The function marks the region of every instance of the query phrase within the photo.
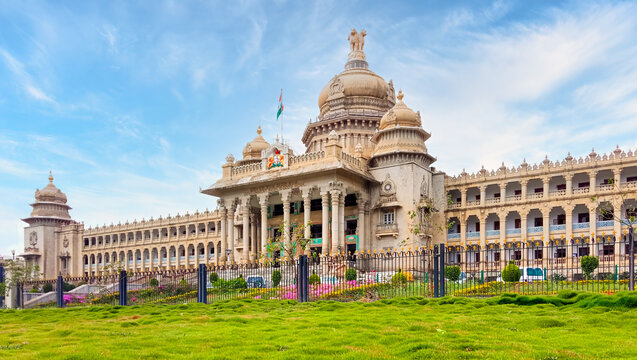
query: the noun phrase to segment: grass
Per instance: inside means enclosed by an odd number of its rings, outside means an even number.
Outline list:
[[[294,301],[250,300],[221,301],[210,305],[196,304],[181,305],[107,306],[60,309],[0,310],[0,358],[25,359],[184,359],[216,358],[335,359],[439,358],[452,359],[617,359],[637,357],[637,293],[622,293],[610,296],[562,291],[559,296],[525,296],[510,294],[487,299],[449,297],[441,299],[400,298],[369,303],[322,301],[300,304]]]

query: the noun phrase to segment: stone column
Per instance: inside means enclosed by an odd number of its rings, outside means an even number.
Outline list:
[[[521,227],[522,249],[522,259],[523,265],[526,265],[526,261],[528,256],[528,249],[525,244],[526,244],[527,238],[527,220],[528,212],[524,212],[521,216]]]
[[[329,252],[329,238],[330,240],[329,231],[329,194],[326,190],[321,192],[322,208],[322,231],[321,235],[322,239],[322,254],[326,256]]]
[[[358,207],[359,213],[357,223],[358,244],[359,248],[356,250],[363,251],[367,249],[367,239],[365,229],[365,207],[366,203],[362,197],[362,196],[358,197],[357,195],[358,199]]]
[[[339,223],[338,221],[339,229],[339,244],[342,248],[345,254],[347,251],[347,249],[345,237],[345,220],[344,203],[345,193],[343,193],[339,200]]]
[[[595,194],[596,192],[596,177],[597,171],[590,171],[589,174],[589,180],[590,184],[589,193],[591,194]]]
[[[543,267],[547,267],[549,260],[550,252],[549,254],[549,249],[548,245],[550,240],[549,230],[550,230],[549,218],[549,214],[550,214],[548,209],[544,209],[543,218],[543,234],[542,238],[543,254]]]
[[[259,195],[259,200],[261,212],[261,219],[260,226],[261,224],[261,229],[260,233],[261,237],[260,251],[267,253],[268,233],[268,221],[267,217],[268,197],[268,193]]]
[[[502,204],[506,203],[506,187],[507,183],[502,183],[498,186],[500,186],[500,203],[502,203]]]
[[[466,207],[466,202],[467,190],[468,189],[464,188],[462,189],[461,190],[461,207]]]
[[[287,250],[291,254],[290,248],[291,244],[290,239],[290,200],[291,190],[284,190],[280,192],[283,204],[284,220],[283,234],[284,248],[284,252],[281,256],[285,256]]]
[[[256,235],[257,230],[256,217],[254,213],[250,212],[249,218],[250,224],[250,248],[248,260],[252,261],[256,260],[257,237],[257,233]]]
[[[613,168],[614,182],[614,189],[619,189],[621,184],[620,185],[621,179],[621,174],[622,168],[615,168],[614,170]]]
[[[242,201],[243,204],[242,209],[242,256],[242,260],[245,264],[249,259],[249,247],[250,241],[249,243],[250,229],[250,217],[249,198],[244,198]]]
[[[335,254],[338,253],[339,239],[339,211],[340,191],[336,190],[331,190],[332,216],[331,222],[332,224],[332,231],[331,252]]]
[[[597,233],[596,229],[597,223],[597,208],[589,209],[589,217],[590,243],[591,249],[590,254],[597,257],[598,248],[597,243]]]
[[[521,186],[521,200],[525,202],[527,199],[527,188],[528,180],[522,180],[521,182],[520,180]]]
[[[483,185],[479,187],[480,191],[480,206],[484,206],[486,201],[486,187],[487,186]]]
[[[542,177],[543,183],[543,197],[544,199],[548,199],[549,197],[549,188],[550,178],[548,177],[544,177],[543,179]]]
[[[219,263],[219,258],[222,264],[226,262],[227,237],[227,221],[228,223],[227,214],[228,210],[224,207],[221,207],[220,210],[221,217],[220,228],[220,242],[221,246],[220,253],[216,255],[218,258],[217,263]]]
[[[480,253],[482,257],[480,259],[480,265],[479,263],[480,270],[485,270],[485,263],[487,259],[487,255],[486,248],[487,250],[486,239],[486,215],[482,215],[479,217],[480,227]],[[482,196],[481,201],[482,203]]]
[[[499,238],[500,252],[500,256],[501,268],[505,268],[503,267],[506,266],[506,261],[505,256],[506,252],[504,251],[504,247],[506,236],[506,220],[507,212],[500,212],[498,215],[500,223],[500,234]]]
[[[311,229],[309,224],[311,220],[310,218],[311,212],[311,198],[310,196],[311,188],[307,187],[301,189],[303,201],[304,221],[303,219],[304,233],[304,239],[310,239],[311,233]],[[307,245],[307,251],[310,247],[310,244]]]
[[[568,173],[565,175],[566,183],[566,195],[568,196],[572,195],[572,181],[573,175],[572,173]]]
[[[462,218],[459,219],[460,223],[460,237],[461,245],[464,244],[466,244],[467,239],[466,236],[466,231],[467,225],[466,220],[468,219],[460,217]]]
[[[235,258],[234,249],[235,236],[234,219],[235,215],[236,205],[233,200],[228,209],[227,224],[227,230],[228,234],[227,239],[227,250],[230,250],[230,256],[226,258],[231,262],[233,262]],[[224,256],[227,254],[223,254]]]
[[[622,231],[621,226],[622,226],[621,222],[616,219],[612,219],[614,220],[613,226],[614,244],[614,251],[615,263],[618,263],[620,259],[621,247]],[[613,202],[613,210],[615,215],[621,219],[622,219],[623,209],[622,207],[623,205],[620,199]],[[616,185],[619,186],[619,184]]]
[[[569,206],[564,208],[566,213],[566,223],[565,236],[567,247],[566,245],[567,266],[572,266],[573,254],[572,238],[573,230],[573,214],[574,206]],[[568,189],[568,184],[567,187]]]

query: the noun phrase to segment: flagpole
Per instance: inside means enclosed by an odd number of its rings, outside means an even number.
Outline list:
[[[283,110],[281,113],[281,142],[284,143],[283,136]],[[282,106],[282,90],[281,88],[280,102],[280,106]]]

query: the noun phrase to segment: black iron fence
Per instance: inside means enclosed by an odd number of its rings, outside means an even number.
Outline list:
[[[629,289],[629,255],[605,255],[585,257],[578,252],[564,251],[551,247],[518,248],[514,246],[482,249],[475,247],[462,248],[437,246],[429,250],[344,254],[329,256],[303,256],[293,260],[280,259],[273,262],[257,262],[212,266],[201,264],[199,268],[149,272],[125,272],[95,277],[61,277],[51,280],[25,282],[21,284],[22,307],[157,304],[173,304],[195,302],[209,303],[227,299],[268,299],[305,301],[328,300],[348,301],[355,300],[371,301],[385,298],[420,296],[424,297],[451,296],[491,296],[504,293],[535,294],[553,294],[565,290],[611,293]]]

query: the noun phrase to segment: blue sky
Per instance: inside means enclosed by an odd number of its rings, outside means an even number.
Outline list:
[[[49,170],[53,171],[56,185],[68,195],[73,217],[89,226],[216,207],[216,200],[197,192],[220,177],[220,166],[229,152],[238,158],[245,143],[253,138],[260,124],[268,141],[276,136],[280,125],[275,118],[279,89],[284,88],[285,134],[297,152],[305,151],[299,139],[309,119],[317,117],[317,95],[330,78],[341,71],[348,53],[347,34],[352,27],[367,29],[365,50],[371,69],[404,91],[406,104],[422,113],[423,127],[432,133],[427,149],[439,160],[433,165],[451,175],[501,165],[518,166],[525,157],[529,163],[561,159],[570,151],[573,156],[608,152],[618,145],[626,150],[637,145],[637,2],[469,1],[465,2],[311,1],[225,1],[221,2],[165,1],[41,2],[0,0],[0,235],[0,255],[22,250],[23,217],[28,216],[35,189],[45,187]]]

